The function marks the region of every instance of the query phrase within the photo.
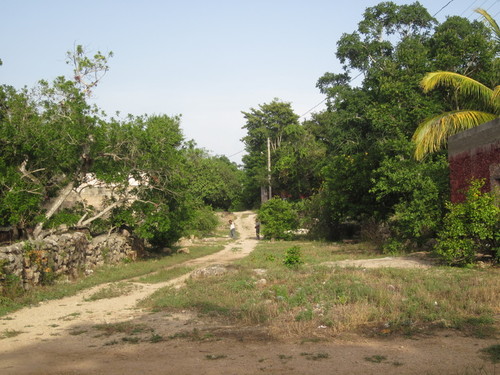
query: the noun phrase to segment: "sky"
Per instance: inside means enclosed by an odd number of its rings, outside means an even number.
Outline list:
[[[244,145],[240,139],[245,136],[243,113],[275,99],[290,103],[295,113],[305,119],[324,108],[324,97],[316,87],[317,79],[327,72],[342,73],[341,65],[335,56],[336,44],[342,34],[355,32],[366,8],[379,4],[382,0],[246,0],[89,0],[85,1],[63,0],[0,0],[2,19],[0,23],[0,59],[4,62],[0,69],[0,82],[17,88],[32,87],[41,79],[50,81],[59,75],[71,76],[73,68],[65,63],[66,52],[81,44],[90,54],[113,52],[114,56],[109,61],[110,70],[94,91],[93,102],[110,115],[120,112],[122,117],[128,115],[181,115],[181,127],[186,140],[191,140],[214,155],[224,155],[239,164],[244,153]],[[480,16],[472,11],[480,6],[497,19],[500,12],[500,0],[420,0],[421,4],[441,22],[453,14],[477,20]],[[394,1],[397,5],[410,4],[415,1]]]

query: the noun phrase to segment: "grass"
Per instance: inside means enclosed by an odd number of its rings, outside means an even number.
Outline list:
[[[85,298],[85,301],[94,301],[102,299],[106,299],[115,298],[124,295],[128,294],[136,288],[133,284],[124,282],[120,282],[118,283],[113,283],[97,291],[87,298]]]
[[[130,322],[118,322],[120,323],[99,324],[92,327],[101,332],[105,336],[110,336],[116,334],[122,334],[133,335],[146,332],[151,332],[152,330],[151,328],[143,324],[137,324]]]
[[[381,363],[387,360],[387,357],[382,355],[374,355],[370,357],[365,357],[365,360],[369,362],[377,363]]]
[[[496,344],[481,350],[490,361],[496,364],[496,363],[500,363],[500,344]]]
[[[191,267],[178,266],[173,268],[164,269],[154,273],[141,277],[136,281],[143,283],[158,283],[173,279],[179,277],[192,271],[194,269]]]
[[[15,337],[23,333],[23,331],[13,330],[5,330],[2,332],[0,332],[0,339],[5,339]]]
[[[266,324],[272,333],[284,336],[323,337],[354,330],[361,330],[370,335],[413,334],[433,328],[451,328],[482,337],[494,334],[494,315],[500,308],[500,302],[495,292],[500,289],[500,270],[496,268],[482,269],[464,269],[445,267],[437,267],[429,269],[407,269],[385,268],[376,269],[346,268],[333,268],[322,265],[326,261],[363,258],[380,256],[361,245],[337,245],[303,242],[261,242],[253,253],[237,263],[238,273],[200,280],[189,280],[187,287],[181,289],[163,288],[142,302],[142,306],[160,310],[193,309],[200,313],[243,324]],[[291,269],[282,264],[287,250],[292,246],[300,247],[303,264],[296,268]],[[266,269],[265,277],[256,273],[255,269]],[[263,277],[267,280],[264,285],[256,282]]]
[[[81,276],[77,281],[73,282],[57,283],[55,285],[35,287],[30,290],[21,292],[10,298],[0,296],[0,317],[27,306],[35,305],[42,301],[49,300],[58,299],[75,294],[83,290],[105,283],[111,283],[145,276],[179,264],[188,260],[197,258],[214,253],[223,249],[222,244],[214,244],[216,245],[190,246],[190,254],[178,254],[141,260],[136,262],[113,265],[106,265],[96,270],[91,276],[85,277]],[[169,277],[166,273],[164,277]]]

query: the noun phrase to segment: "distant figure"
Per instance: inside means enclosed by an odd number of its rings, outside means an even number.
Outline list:
[[[256,220],[255,226],[256,236],[257,239],[260,240],[260,225],[261,225],[259,220]]]
[[[235,238],[236,237],[235,232],[235,225],[233,221],[231,220],[229,220],[230,230],[230,236],[231,238]]]

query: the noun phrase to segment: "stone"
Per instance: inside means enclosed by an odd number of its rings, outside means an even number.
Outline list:
[[[190,252],[189,248],[185,247],[178,249],[177,252],[179,254],[189,254]]]
[[[224,265],[216,264],[217,265],[212,265],[204,268],[198,269],[192,272],[191,274],[191,278],[201,278],[217,276],[221,276],[228,273],[229,272],[235,272],[236,270],[228,267]]]
[[[257,282],[256,280],[256,285],[259,286],[265,286],[267,284],[267,280],[263,278],[261,280],[260,278]]]

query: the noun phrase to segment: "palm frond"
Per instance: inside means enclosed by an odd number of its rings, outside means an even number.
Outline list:
[[[469,77],[457,73],[444,71],[428,72],[421,81],[421,86],[424,92],[428,92],[440,86],[445,87],[450,87],[456,89],[460,96],[471,97],[483,104],[488,111],[491,110],[493,90],[481,83]]]
[[[500,42],[500,28],[496,21],[493,18],[486,10],[479,8],[474,11],[482,15],[487,22],[494,33],[495,33],[497,41]]]
[[[492,96],[492,103],[495,110],[495,114],[499,115],[500,117],[500,85],[499,85],[494,88]]]
[[[422,160],[428,154],[436,151],[440,149],[447,143],[448,137],[462,131],[492,120],[498,117],[494,114],[477,111],[462,110],[449,112],[430,118],[421,123],[413,135],[413,140],[416,145],[414,156],[416,160]]]

